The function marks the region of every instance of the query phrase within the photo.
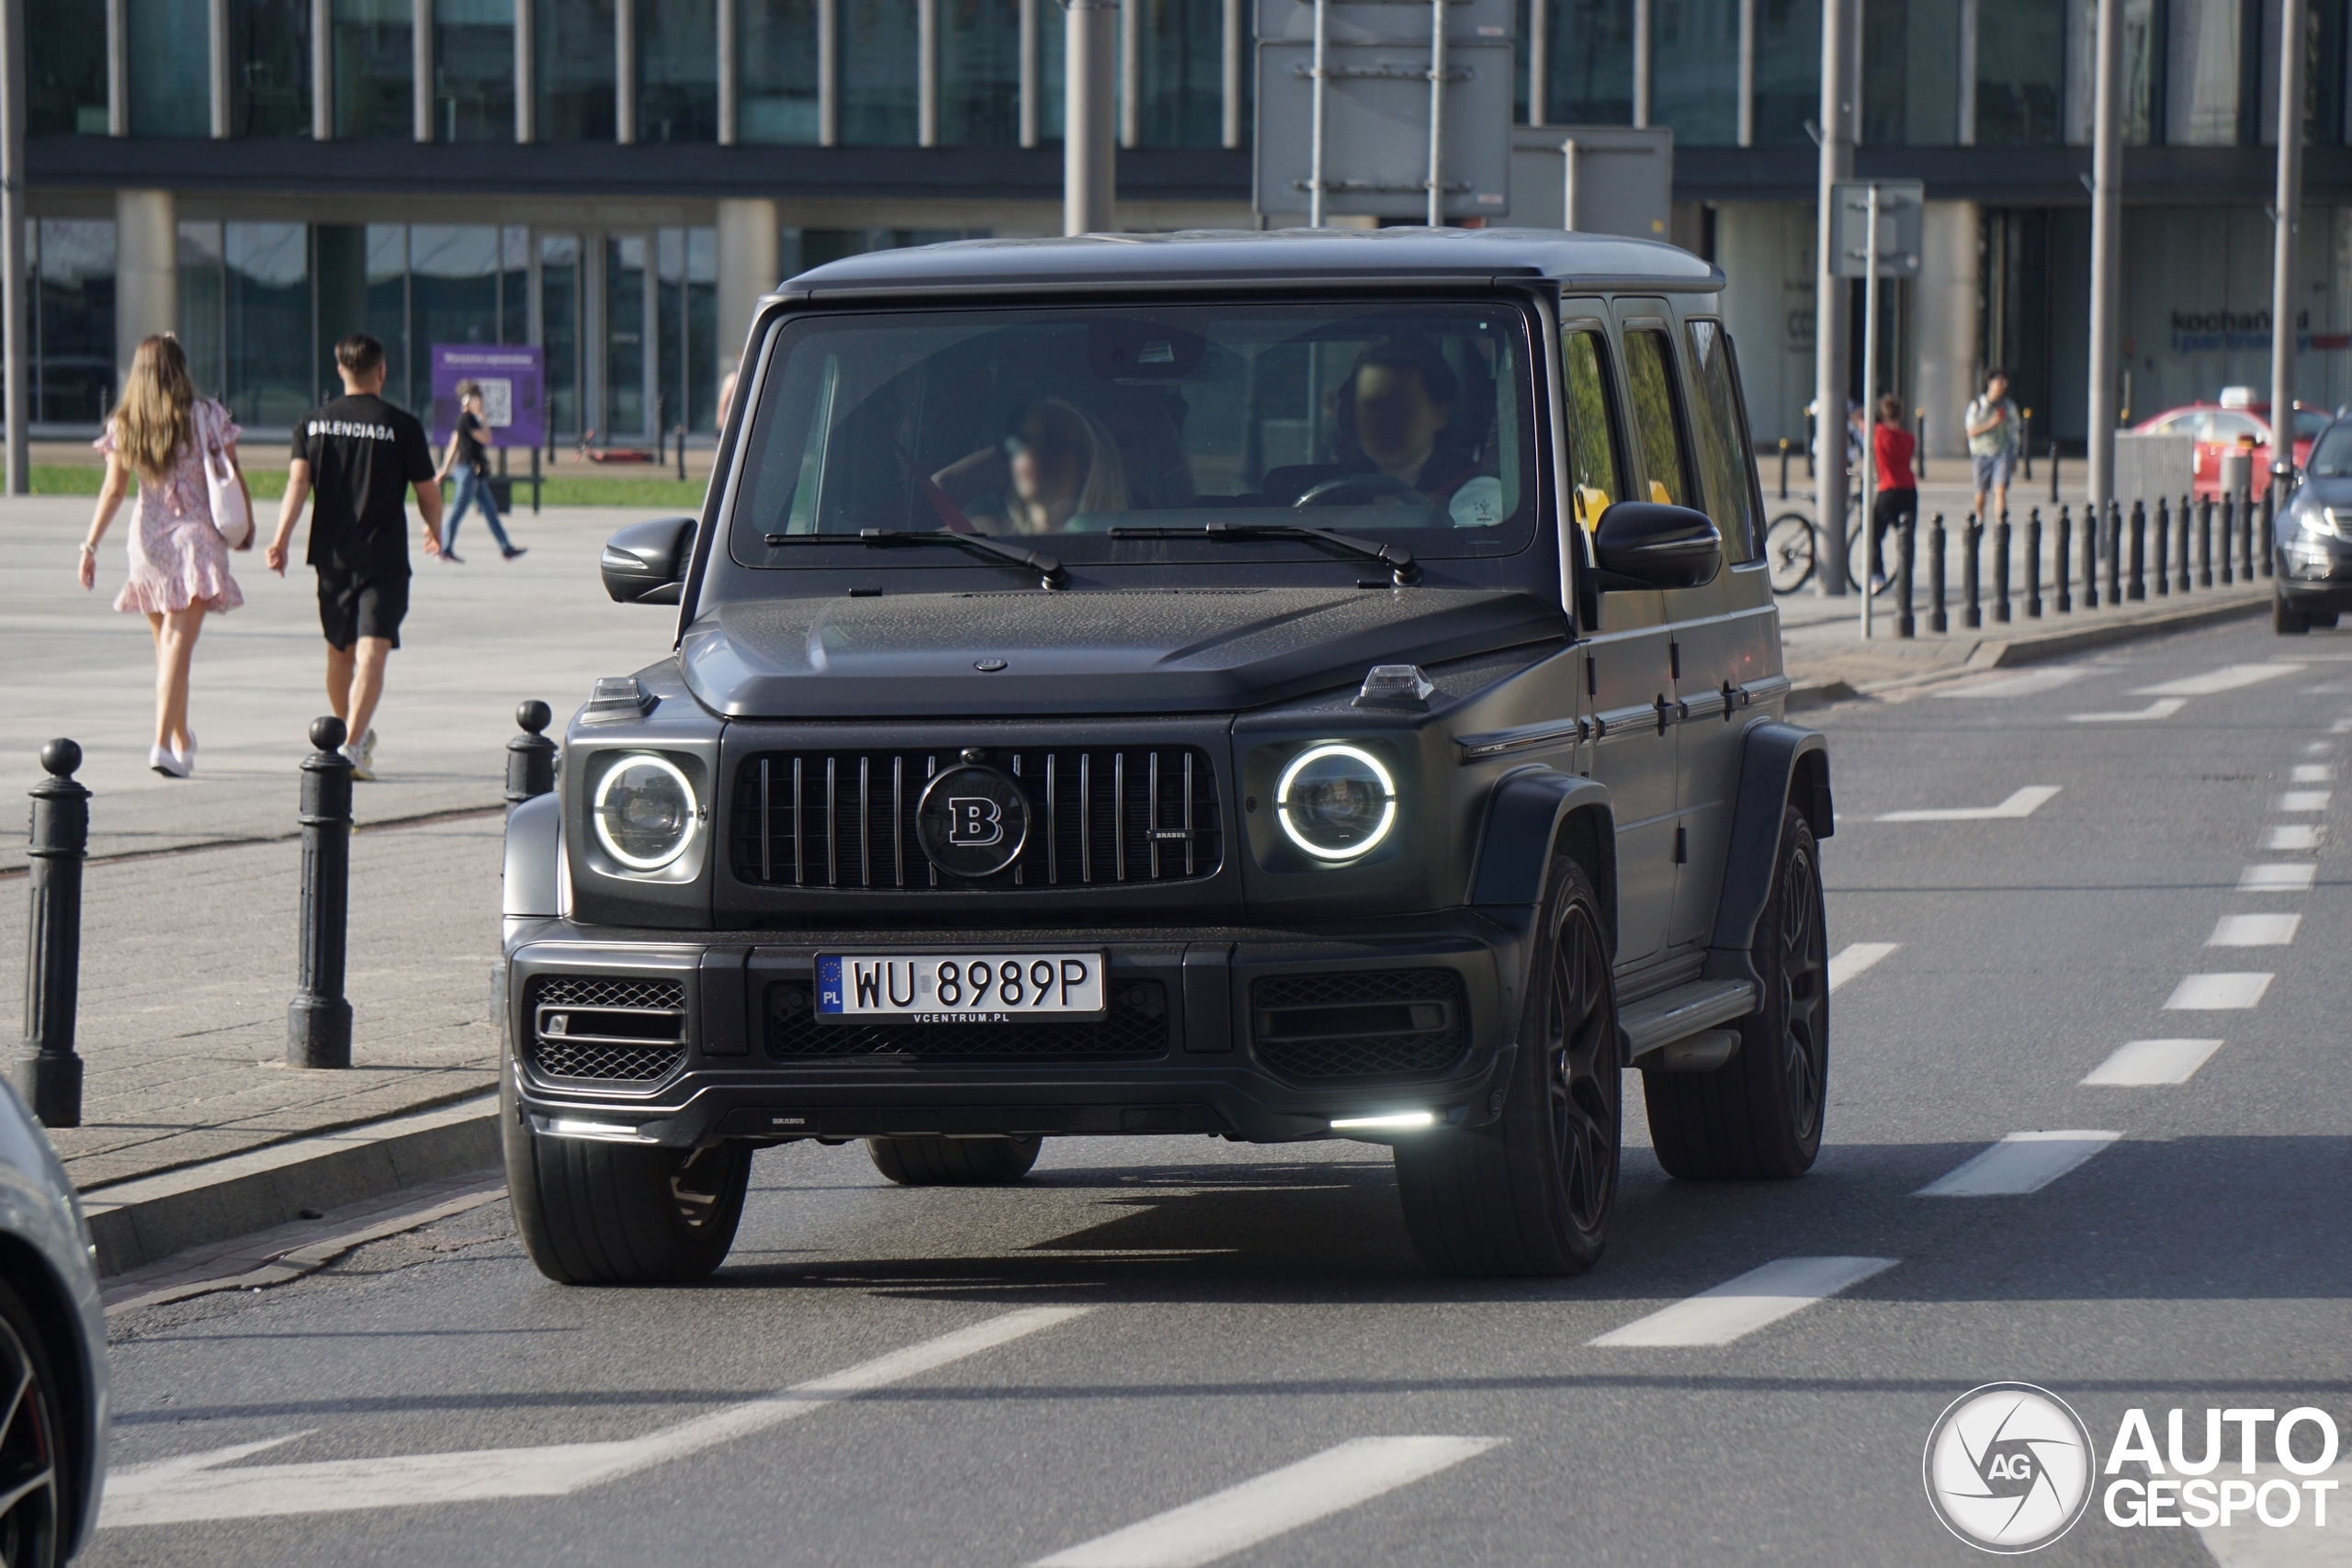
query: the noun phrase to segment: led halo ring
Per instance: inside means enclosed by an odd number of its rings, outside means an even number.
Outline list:
[[[1336,862],[1358,859],[1383,842],[1394,825],[1396,814],[1396,794],[1392,776],[1379,760],[1360,747],[1327,742],[1311,748],[1293,761],[1281,775],[1276,791],[1276,815],[1285,834],[1296,847],[1322,861]],[[1340,755],[1357,761],[1371,770],[1384,795],[1384,809],[1378,824],[1361,843],[1336,849],[1317,845],[1301,833],[1291,818],[1289,801],[1291,787],[1302,771],[1316,761]]]
[[[699,800],[690,780],[678,766],[661,755],[650,753],[627,753],[618,758],[603,774],[594,795],[591,814],[597,838],[605,851],[624,865],[635,871],[652,871],[668,865],[683,855],[694,840],[700,813]],[[685,827],[673,848],[657,858],[634,855],[618,847],[605,819],[607,798],[616,781],[624,773],[643,764],[665,772],[676,782],[689,805]]]

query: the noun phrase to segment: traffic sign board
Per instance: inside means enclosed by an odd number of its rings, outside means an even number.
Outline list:
[[[1832,186],[1834,254],[1832,275],[1851,279],[1870,275],[1869,257],[1875,252],[1877,275],[1883,277],[1917,277],[1920,269],[1925,188],[1921,181],[1840,182]],[[1874,186],[1877,193],[1877,231],[1874,245],[1870,231],[1870,195]]]

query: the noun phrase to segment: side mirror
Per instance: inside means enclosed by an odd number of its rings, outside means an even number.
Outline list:
[[[609,596],[616,602],[665,604],[679,604],[695,541],[697,518],[680,516],[643,522],[621,529],[609,537],[600,558],[601,580]]]
[[[1723,568],[1723,537],[1710,518],[1697,510],[1668,504],[1627,502],[1612,504],[1602,514],[1592,536],[1596,564],[1603,575],[1602,589],[1645,588],[1673,589],[1702,586],[1713,581]]]

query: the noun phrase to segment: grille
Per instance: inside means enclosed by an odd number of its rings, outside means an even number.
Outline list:
[[[685,1053],[685,1010],[684,986],[676,980],[552,976],[535,982],[529,1009],[533,1065],[541,1077],[605,1083],[651,1084],[666,1079],[682,1065]]]
[[[1470,1043],[1463,981],[1450,969],[1358,972],[1273,976],[1251,983],[1252,1034],[1255,1052],[1270,1068],[1293,1078],[1317,1079],[1436,1075],[1453,1065]]]
[[[1186,882],[1214,875],[1222,859],[1222,825],[1214,773],[1205,752],[1192,747],[1125,747],[989,753],[989,762],[1013,777],[1025,797],[1032,823],[1027,841],[1014,864],[988,878],[948,877],[951,886],[994,890]],[[735,778],[729,858],[736,877],[753,886],[881,891],[928,890],[943,885],[915,836],[915,807],[929,778],[959,761],[954,750],[772,753],[747,758]]]
[[[882,1056],[925,1061],[1015,1060],[1024,1058],[1144,1058],[1165,1055],[1170,1041],[1165,988],[1156,980],[1113,981],[1107,1019],[1100,1022],[1017,1021],[997,1024],[829,1024],[817,1021],[808,983],[782,981],[768,988],[765,1010],[767,1049],[774,1057],[841,1059]]]

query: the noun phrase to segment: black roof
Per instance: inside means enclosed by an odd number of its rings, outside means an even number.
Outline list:
[[[1641,239],[1551,230],[1400,227],[1376,230],[1195,231],[1151,234],[1091,234],[1068,238],[961,241],[863,254],[827,264],[788,279],[779,290],[786,298],[884,296],[943,288],[1015,292],[1046,287],[1119,289],[1259,282],[1281,286],[1331,281],[1480,280],[1507,277],[1550,277],[1579,288],[1718,292],[1725,282],[1719,268],[1676,247]]]

